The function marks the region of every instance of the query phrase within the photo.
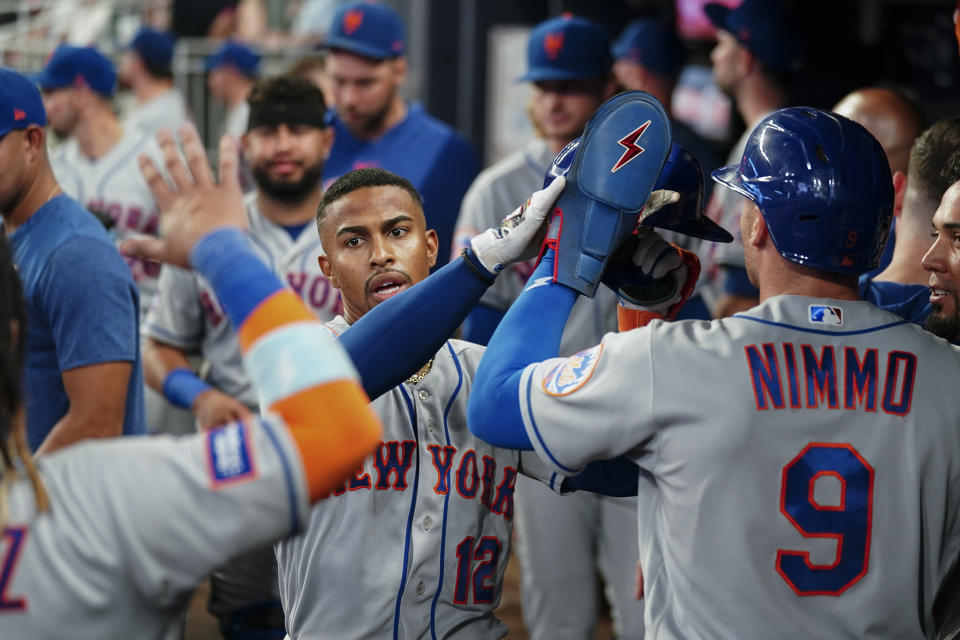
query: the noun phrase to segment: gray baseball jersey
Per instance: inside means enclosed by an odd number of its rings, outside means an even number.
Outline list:
[[[553,161],[554,155],[542,139],[534,139],[523,148],[481,172],[469,188],[463,199],[454,235],[453,257],[468,246],[471,238],[484,230],[499,225],[502,218],[526,201],[532,193],[542,187],[545,172]],[[580,297],[576,302],[562,339],[561,353],[570,354],[596,344],[604,334],[617,329],[615,295],[605,287],[600,287],[594,299]],[[510,265],[481,297],[481,304],[505,312],[521,292],[534,267],[534,261]]]
[[[404,383],[374,401],[373,405],[384,425],[383,443],[346,484],[315,505],[303,534],[278,543],[276,548],[280,574],[280,589],[288,632],[293,640],[375,638],[498,638],[508,631],[495,617],[511,541],[514,484],[519,473],[535,476],[558,491],[564,477],[547,471],[536,455],[491,446],[471,435],[466,422],[467,397],[484,347],[452,339],[438,351],[428,374],[418,384]],[[340,317],[326,326],[339,335],[348,325]]]
[[[309,502],[300,453],[280,419],[270,417],[178,439],[166,437],[122,439],[107,442],[83,443],[37,461],[52,504],[50,511],[38,515],[30,482],[19,478],[9,488],[9,512],[0,537],[0,637],[41,640],[129,638],[180,639],[185,608],[195,584],[216,566],[239,553],[271,542],[299,530],[308,514]]]
[[[553,359],[526,367],[519,387],[526,430],[539,454],[560,472],[572,473],[593,459],[629,454],[656,480],[656,494],[639,501],[640,551],[646,582],[646,621],[648,638],[882,637],[887,638],[934,637],[932,602],[960,553],[960,412],[947,399],[956,393],[960,350],[868,303],[780,295],[743,314],[715,322],[652,323],[648,328],[607,336],[600,345],[568,359]]]
[[[158,341],[184,350],[200,353],[209,365],[207,380],[211,385],[252,408],[257,407],[257,396],[244,369],[235,331],[230,324],[211,286],[199,274],[172,266],[165,268],[159,282],[159,291],[144,324],[144,333]],[[322,253],[319,236],[311,223],[294,240],[285,229],[266,218],[260,211],[255,193],[246,196],[246,203],[249,225],[247,233],[258,255],[288,286],[297,292],[307,305],[322,321],[330,320],[342,310],[340,292],[332,287],[321,271],[316,257]]]
[[[164,128],[175,134],[181,125],[191,121],[187,105],[181,92],[177,88],[173,87],[145,103],[131,109],[125,121],[126,127],[141,129],[152,134]]]
[[[75,139],[69,140],[56,149],[51,158],[51,164],[58,182],[64,192],[80,202],[88,209],[113,223],[111,233],[118,242],[132,235],[141,234],[155,235],[158,231],[159,217],[151,192],[138,168],[137,155],[144,153],[149,155],[157,166],[162,166],[159,149],[149,134],[139,129],[128,129],[118,143],[102,157],[93,161],[81,152]],[[160,268],[159,263],[125,257],[140,291],[141,320],[146,313],[155,292]]]

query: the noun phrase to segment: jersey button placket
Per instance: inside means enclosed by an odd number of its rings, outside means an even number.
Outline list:
[[[424,389],[420,389],[418,393],[418,398],[419,396],[420,400],[424,401],[428,400],[430,396],[429,392]]]

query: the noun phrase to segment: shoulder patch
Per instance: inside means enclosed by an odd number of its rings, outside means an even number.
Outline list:
[[[249,427],[243,423],[237,422],[207,432],[206,441],[208,469],[212,487],[219,488],[255,478],[256,474],[255,462],[250,443]]]
[[[603,344],[580,352],[572,356],[549,372],[543,381],[543,390],[551,396],[562,396],[570,394],[585,385],[592,375],[602,354]]]

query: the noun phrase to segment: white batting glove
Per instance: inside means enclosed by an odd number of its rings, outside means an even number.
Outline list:
[[[498,227],[489,229],[471,239],[471,248],[481,264],[491,273],[497,274],[507,265],[536,257],[546,228],[544,222],[565,185],[565,178],[559,175],[544,189],[536,192],[522,205],[505,218]]]

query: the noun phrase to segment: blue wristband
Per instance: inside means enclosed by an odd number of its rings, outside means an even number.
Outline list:
[[[178,368],[171,371],[164,380],[163,387],[163,394],[172,404],[185,409],[191,409],[197,396],[207,390],[212,389],[211,385],[198,378],[194,372],[186,368]]]

